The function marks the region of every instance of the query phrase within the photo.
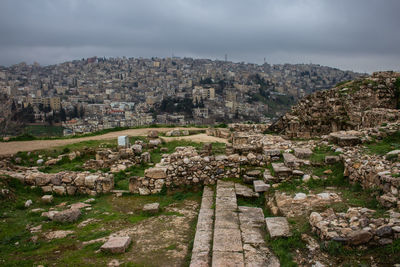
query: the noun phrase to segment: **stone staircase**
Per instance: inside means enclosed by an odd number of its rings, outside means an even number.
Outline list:
[[[244,193],[239,188],[244,189],[239,186],[235,186],[233,182],[219,180],[217,184],[215,203],[215,217],[214,221],[213,197],[214,193],[210,188],[206,187],[204,189],[192,254],[192,257],[190,266],[195,267],[199,266],[203,267],[210,266],[216,267],[229,266],[280,266],[279,261],[271,252],[265,243],[265,239],[266,231],[264,215],[262,209],[254,207],[237,206],[237,202],[236,193]]]

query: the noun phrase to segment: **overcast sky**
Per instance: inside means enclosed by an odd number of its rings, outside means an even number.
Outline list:
[[[223,59],[226,53],[229,60],[258,63],[262,64],[265,58],[268,63],[313,63],[362,72],[371,72],[377,70],[400,70],[400,0],[223,0],[29,0],[0,0],[0,65],[10,65],[24,61],[28,63],[36,62],[45,65],[94,56],[119,57],[168,57],[172,55],[184,57]]]

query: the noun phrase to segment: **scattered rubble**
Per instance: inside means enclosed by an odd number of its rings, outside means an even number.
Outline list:
[[[322,240],[331,240],[356,246],[365,244],[374,245],[382,245],[391,244],[394,239],[400,238],[400,213],[395,212],[391,212],[389,218],[375,218],[374,215],[375,211],[366,208],[358,207],[353,208],[349,208],[346,213],[335,213],[332,209],[328,209],[322,213],[312,212],[310,216],[309,220],[314,232],[316,232]]]
[[[277,191],[272,199],[271,197],[267,204],[271,210],[271,211],[275,211],[274,214],[279,212],[288,217],[295,217],[303,215],[306,215],[314,209],[319,208],[336,203],[342,202],[341,198],[338,194],[331,192],[325,192],[317,194],[310,194],[298,193],[293,196]]]

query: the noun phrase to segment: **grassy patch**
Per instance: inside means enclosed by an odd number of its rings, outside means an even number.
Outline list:
[[[313,162],[323,163],[325,159],[326,156],[334,155],[338,155],[341,153],[334,152],[331,148],[330,146],[319,146],[321,147],[316,147],[313,151],[313,153],[310,158],[310,161]]]
[[[380,141],[375,140],[375,141],[370,143],[366,145],[367,149],[367,151],[371,154],[384,155],[389,152],[393,150],[400,149],[400,130],[392,135],[388,136],[384,138]]]
[[[96,253],[103,242],[96,243],[82,247],[80,242],[98,239],[125,228],[148,219],[153,216],[184,216],[183,214],[173,211],[162,211],[154,215],[144,214],[141,209],[145,203],[159,202],[162,208],[174,203],[181,205],[184,200],[194,200],[199,203],[201,197],[201,191],[194,192],[194,188],[186,188],[189,192],[183,190],[176,192],[167,192],[163,194],[146,196],[130,195],[117,198],[112,195],[102,195],[96,197],[96,201],[92,203],[92,211],[82,210],[83,214],[76,223],[63,224],[49,221],[38,214],[30,213],[23,205],[29,198],[34,202],[30,208],[43,208],[47,210],[63,202],[69,204],[87,200],[90,196],[56,196],[52,205],[45,205],[40,200],[42,193],[38,190],[34,190],[15,179],[3,176],[0,180],[0,188],[7,188],[11,191],[10,198],[0,197],[0,244],[0,261],[5,266],[35,266],[41,264],[47,266],[53,265],[60,266],[105,266],[112,258],[123,259],[125,255],[115,255],[111,256],[105,253]],[[33,226],[42,225],[42,233],[57,230],[73,230],[74,234],[62,239],[48,241],[42,238],[40,232],[38,242],[34,243],[28,240],[34,235],[29,232],[26,225]],[[91,218],[98,220],[78,229],[78,223]],[[195,220],[188,240],[193,240],[196,220]],[[168,250],[173,250],[174,241],[164,245]],[[146,262],[145,266],[149,266],[150,262]]]
[[[306,251],[306,246],[305,242],[301,238],[301,233],[310,233],[310,227],[306,219],[307,218],[297,218],[289,220],[291,227],[292,236],[285,238],[281,238],[271,239],[267,234],[266,239],[267,245],[268,243],[275,254],[279,259],[281,266],[298,266],[294,261],[293,252],[296,250],[301,250]]]

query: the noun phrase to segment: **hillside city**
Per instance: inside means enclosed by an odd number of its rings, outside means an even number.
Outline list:
[[[266,63],[262,65],[205,59],[181,58],[109,58],[94,57],[85,59],[71,61],[55,65],[41,66],[36,63],[29,65],[22,63],[6,67],[0,67],[0,89],[1,95],[0,122],[3,134],[18,133],[25,124],[54,125],[62,126],[66,135],[92,132],[117,127],[129,127],[154,124],[197,125],[246,121],[266,123],[283,115],[299,98],[319,90],[328,89],[340,82],[351,80],[361,76],[361,74],[313,64],[294,64],[270,65]]]

